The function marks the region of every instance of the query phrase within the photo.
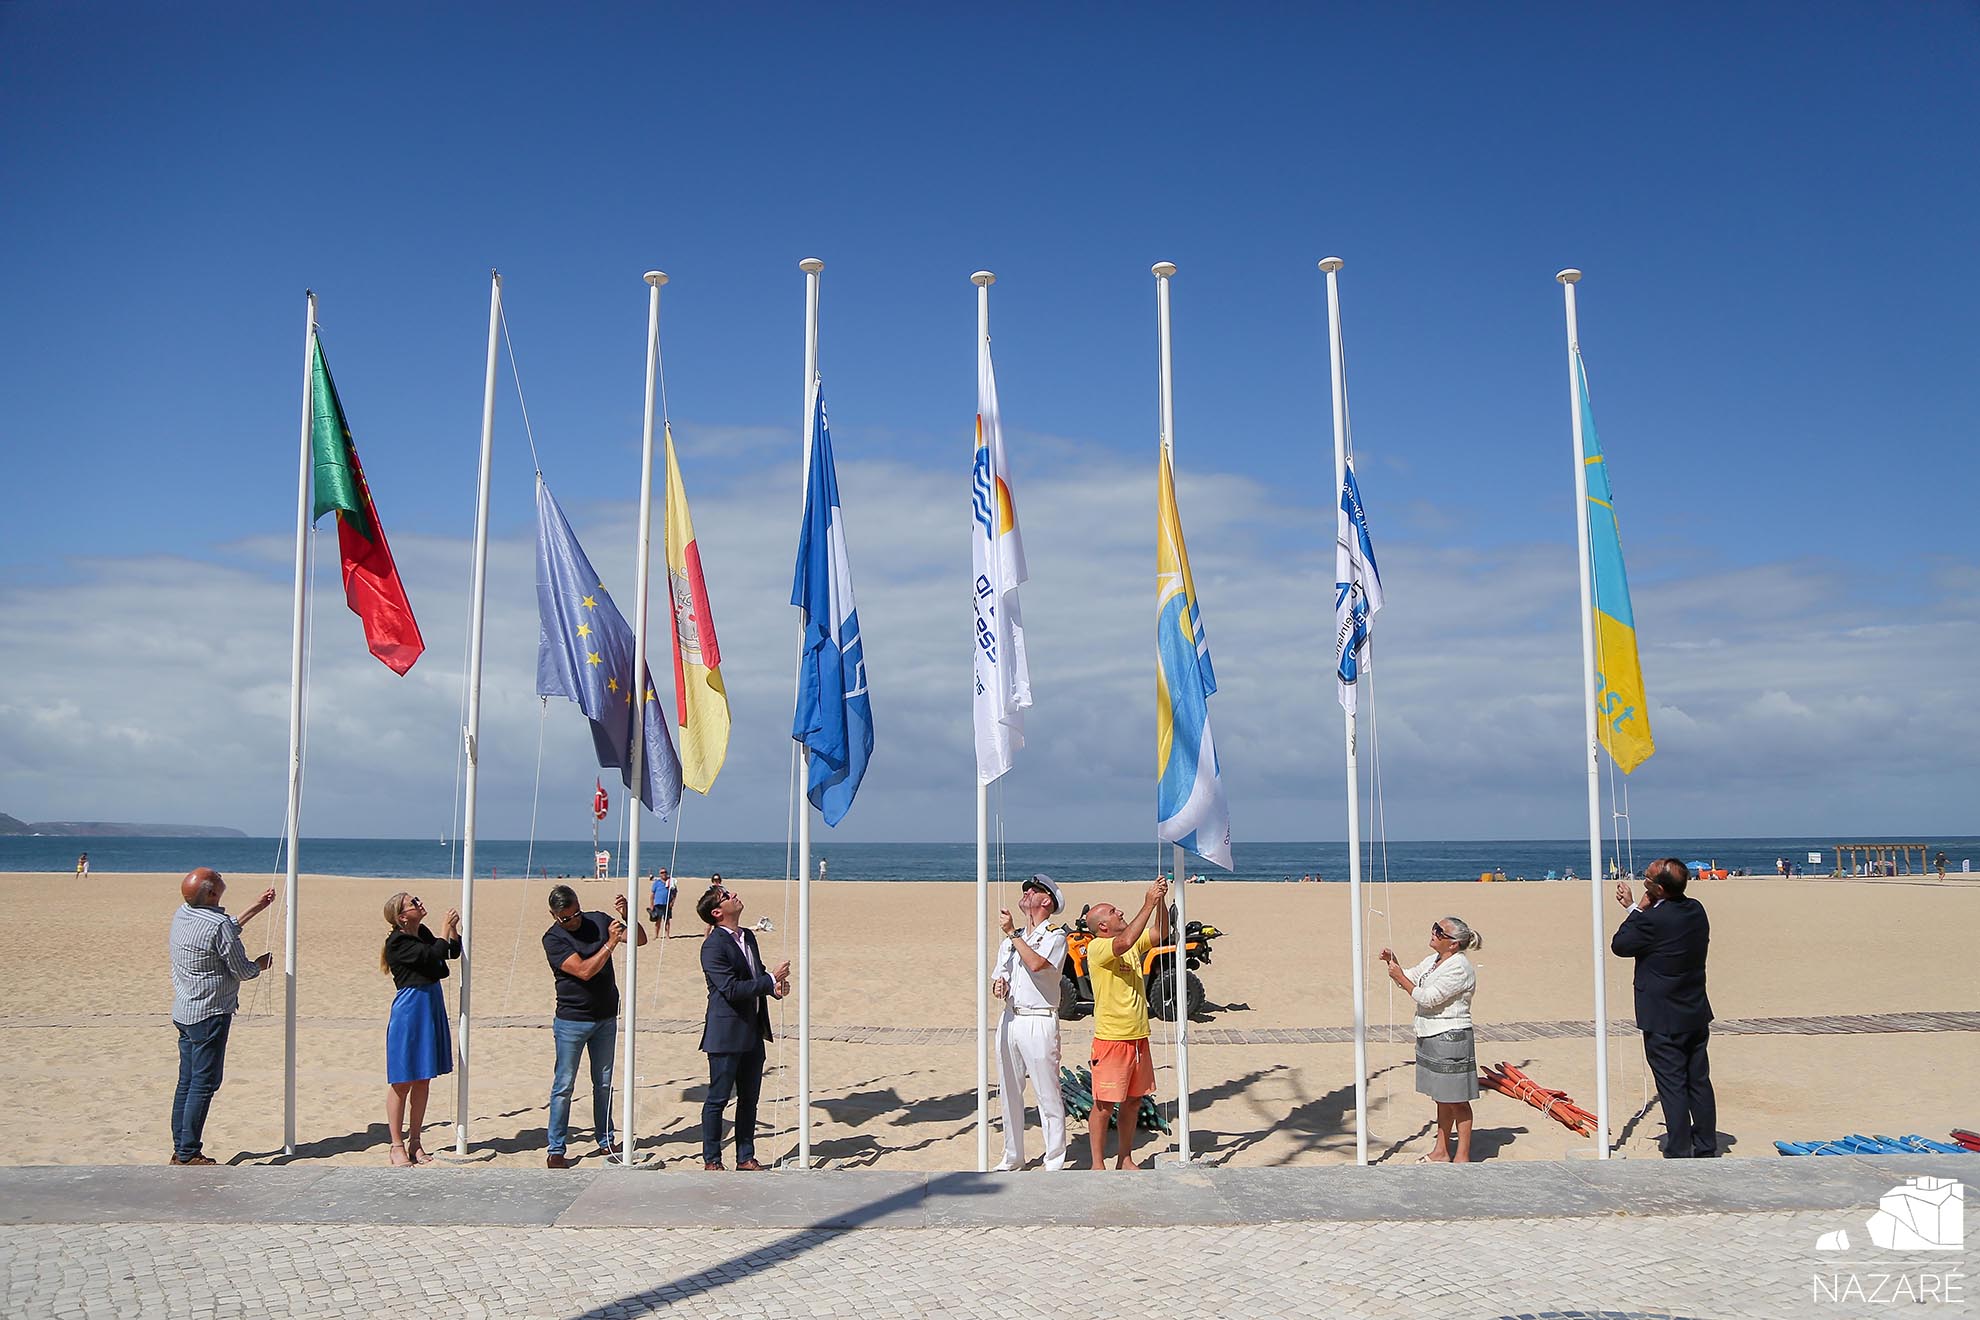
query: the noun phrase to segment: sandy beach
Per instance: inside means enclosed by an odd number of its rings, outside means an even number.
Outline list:
[[[1968,1031],[1837,1030],[1827,1016],[1976,1011],[1980,994],[1934,950],[1980,918],[1980,882],[1740,879],[1694,885],[1713,921],[1710,993],[1720,1020],[1803,1019],[1781,1030],[1715,1033],[1711,1059],[1730,1156],[1775,1158],[1773,1140],[1980,1127],[1980,1052]],[[12,1112],[4,1164],[163,1163],[177,1063],[165,934],[177,902],[177,875],[0,876],[26,954],[5,971],[1,1076]],[[975,1163],[973,886],[831,882],[812,887],[814,1154],[833,1166],[961,1170]],[[1215,1163],[1286,1165],[1353,1160],[1352,1045],[1290,1043],[1273,1032],[1351,1024],[1347,886],[1224,883],[1190,886],[1188,914],[1226,930],[1203,977],[1209,1002],[1190,1052],[1195,1153]],[[439,916],[460,903],[458,883],[304,876],[300,899],[298,1161],[385,1163],[383,1029],[393,985],[378,969],[385,898],[409,887]],[[1587,1022],[1592,1012],[1589,887],[1584,883],[1370,885],[1368,889],[1368,1023],[1407,1032],[1410,1010],[1374,961],[1384,943],[1414,963],[1437,916],[1459,914],[1485,936],[1474,1014],[1479,1024]],[[551,1067],[551,978],[541,948],[547,885],[504,880],[476,885],[469,1165],[541,1165]],[[705,993],[697,956],[702,927],[684,900],[670,938],[639,952],[640,1040],[636,1081],[639,1146],[678,1168],[698,1167],[699,1108],[706,1072],[696,1046]],[[206,1131],[207,1152],[225,1163],[283,1162],[283,968],[244,988],[223,1084]],[[1409,1045],[1370,1042],[1370,1157],[1410,1161],[1427,1148],[1430,1103],[1415,1093]],[[1477,1101],[1474,1155],[1491,1159],[1558,1159],[1590,1144],[1523,1104],[1488,1092]],[[1480,1041],[1480,1064],[1508,1060],[1592,1110],[1597,1096],[1592,1036]],[[1635,1036],[1612,1038],[1609,1073],[1614,1127],[1629,1157],[1654,1157],[1662,1121]],[[765,1158],[794,1147],[796,1006],[785,1000],[764,1086]],[[770,959],[795,954],[796,893],[781,881],[734,881]],[[446,1147],[457,1112],[452,1077],[434,1082],[427,1146]],[[1630,964],[1606,960],[1610,1020],[1631,1020]],[[1139,885],[1069,886],[1070,906],[1106,899],[1134,909]],[[247,926],[249,952],[282,946],[281,903]],[[1159,1098],[1174,1099],[1172,1029],[1156,1023]],[[1084,1062],[1091,1018],[1061,1025],[1065,1062]],[[235,873],[226,906],[241,912],[271,880]],[[606,908],[614,887],[591,881],[577,886],[586,908]],[[581,1086],[572,1121],[587,1131],[591,1105]],[[457,1014],[461,982],[450,978],[446,998]],[[1623,916],[1611,900],[1602,911],[1607,930]]]

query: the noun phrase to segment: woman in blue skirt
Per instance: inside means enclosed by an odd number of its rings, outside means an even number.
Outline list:
[[[432,1162],[432,1156],[422,1148],[420,1138],[431,1078],[452,1072],[452,1050],[446,1003],[440,983],[449,975],[447,961],[462,956],[459,912],[450,910],[444,920],[444,938],[436,938],[423,923],[426,913],[420,898],[401,892],[385,902],[384,915],[392,929],[381,951],[381,969],[393,976],[397,992],[391,1007],[387,1031],[388,1096],[386,1101],[391,1164],[401,1166]]]

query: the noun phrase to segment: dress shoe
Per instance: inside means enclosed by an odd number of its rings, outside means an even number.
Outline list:
[[[704,1171],[725,1171],[725,1165],[719,1161],[708,1161],[704,1163]]]
[[[176,1154],[167,1162],[173,1165],[182,1166],[211,1166],[216,1164],[215,1160],[202,1154],[197,1154],[190,1157],[180,1158]]]
[[[602,1144],[598,1147],[598,1153],[603,1156],[617,1158],[622,1154],[622,1147],[618,1142]]]
[[[572,1163],[563,1153],[549,1153],[546,1159],[546,1168],[553,1169],[566,1169],[572,1167]]]
[[[736,1167],[738,1171],[764,1171],[764,1166],[754,1158],[740,1161]]]

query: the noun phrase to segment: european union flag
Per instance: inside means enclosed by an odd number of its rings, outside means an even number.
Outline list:
[[[821,384],[813,386],[812,429],[804,511],[791,602],[802,610],[804,642],[792,736],[810,750],[807,799],[822,812],[826,824],[836,826],[849,809],[867,766],[874,740],[866,673]]]
[[[541,696],[564,696],[576,702],[590,722],[600,767],[617,767],[622,781],[631,791],[635,693],[630,680],[635,650],[632,630],[604,588],[545,482],[537,477],[537,587],[540,627],[537,692]],[[682,772],[648,669],[641,684],[644,742],[639,799],[665,821],[682,796]]]

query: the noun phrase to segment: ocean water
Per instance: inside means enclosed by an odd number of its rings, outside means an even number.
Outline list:
[[[276,874],[281,868],[281,841],[267,838],[97,838],[0,836],[0,872],[70,872],[80,851],[88,851],[94,872],[182,872],[207,864],[237,877]],[[1369,850],[1364,877],[1402,882],[1476,880],[1483,871],[1501,871],[1509,878],[1541,879],[1573,869],[1585,877],[1589,851],[1585,840],[1408,840]],[[459,845],[430,840],[304,838],[298,850],[303,872],[423,880],[460,875]],[[814,837],[813,872],[822,856],[830,879],[881,881],[975,879],[974,844],[838,844]],[[1150,843],[1015,844],[1006,848],[1002,873],[1014,878],[1041,870],[1066,883],[1144,879],[1167,867],[1171,849]],[[1765,875],[1774,875],[1776,858],[1788,857],[1810,873],[1827,874],[1838,838],[1639,839],[1632,850],[1637,869],[1656,857],[1671,855]],[[660,840],[642,845],[641,870],[665,866],[692,878],[719,871],[730,878],[782,878],[789,867],[785,845],[773,843],[682,841]],[[1192,857],[1191,874],[1259,881],[1298,880],[1310,874],[1331,882],[1347,880],[1348,860],[1344,841],[1237,843],[1234,876]],[[592,874],[589,840],[483,840],[477,843],[477,876],[504,879],[529,874],[549,877]],[[1967,861],[1980,868],[1980,836],[1900,839],[1927,844],[1929,856],[1945,850],[1951,874]],[[1861,836],[1838,836],[1842,842],[1863,841]]]

